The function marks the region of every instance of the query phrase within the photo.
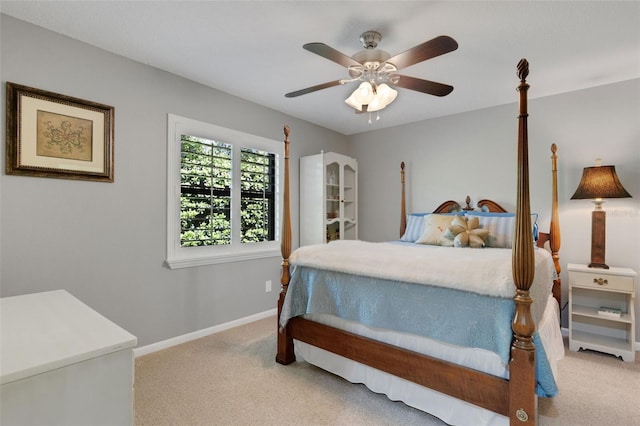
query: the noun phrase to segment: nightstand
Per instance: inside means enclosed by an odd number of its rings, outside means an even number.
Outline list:
[[[576,264],[568,264],[569,288],[569,349],[575,351],[581,349],[590,349],[615,355],[630,363],[635,360],[634,342],[635,338],[635,315],[634,308],[636,272],[632,269],[612,267],[608,269],[590,268],[586,265]]]

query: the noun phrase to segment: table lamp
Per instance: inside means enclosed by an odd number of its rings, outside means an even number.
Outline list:
[[[606,166],[601,166],[601,160],[597,158],[595,167],[588,167],[584,168],[582,177],[578,187],[571,199],[593,199],[596,207],[592,213],[592,230],[591,253],[591,261],[588,267],[609,269],[605,262],[605,243],[606,213],[602,208],[603,198],[627,198],[631,196],[624,188],[619,180],[615,170],[615,166],[610,165]]]

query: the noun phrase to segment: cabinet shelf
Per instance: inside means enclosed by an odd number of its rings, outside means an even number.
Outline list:
[[[630,313],[623,312],[619,318],[612,317],[608,316],[603,316],[598,314],[598,308],[593,307],[589,306],[573,305],[572,314],[592,318],[596,318],[600,320],[607,321],[611,321],[630,324],[632,319]]]
[[[609,349],[622,350],[628,350],[628,341],[625,339],[602,335],[599,334],[581,331],[572,331],[572,337],[573,343],[578,346],[592,349],[603,352],[609,352]]]

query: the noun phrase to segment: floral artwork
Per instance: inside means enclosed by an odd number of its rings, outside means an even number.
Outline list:
[[[107,105],[10,82],[6,82],[6,174],[39,177],[110,182],[114,182],[114,107]]]
[[[92,122],[89,120],[57,114],[45,111],[37,111],[37,155],[70,159],[85,161],[91,161],[92,157]]]

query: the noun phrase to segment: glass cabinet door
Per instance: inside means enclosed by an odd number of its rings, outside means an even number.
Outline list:
[[[341,239],[342,196],[341,185],[341,165],[337,162],[332,162],[325,165],[325,176],[326,180],[325,187],[325,208],[326,216],[325,220],[326,232],[326,242]]]
[[[357,239],[357,202],[356,179],[356,171],[350,164],[345,164],[342,169],[343,180],[341,203],[342,212],[341,217],[342,232],[343,238],[351,240]]]

